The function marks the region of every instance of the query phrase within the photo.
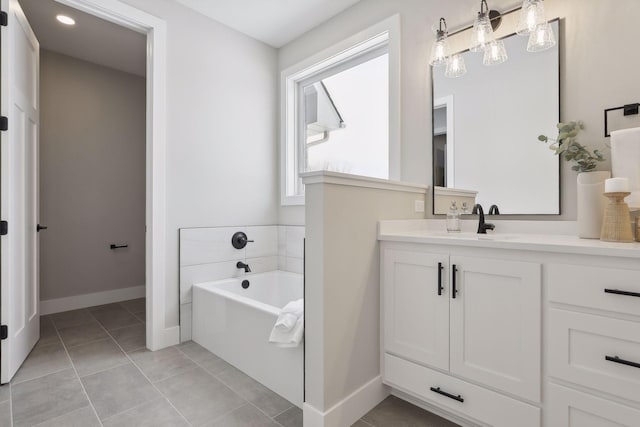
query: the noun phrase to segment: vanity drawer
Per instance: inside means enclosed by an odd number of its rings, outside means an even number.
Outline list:
[[[640,402],[640,323],[587,314],[555,309],[549,309],[549,372],[551,376],[624,398]]]
[[[496,427],[540,427],[541,414],[539,408],[530,405],[458,379],[385,353],[384,360],[384,382],[389,385],[402,391],[407,392],[433,405],[456,413],[463,414],[472,419]],[[449,393],[450,397],[432,390],[439,388],[440,392]]]
[[[592,308],[640,316],[640,270],[617,269],[557,264],[546,265],[546,280],[548,297],[550,301],[555,302]]]
[[[638,427],[640,418],[640,410],[623,405],[604,399],[554,384],[550,384],[547,393],[548,401],[545,413],[545,426],[552,427]]]

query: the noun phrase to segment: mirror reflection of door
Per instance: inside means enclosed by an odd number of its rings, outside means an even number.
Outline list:
[[[447,187],[446,172],[446,160],[447,156],[446,152],[447,146],[446,115],[447,106],[442,106],[434,107],[434,136],[433,140],[434,148],[434,186]]]

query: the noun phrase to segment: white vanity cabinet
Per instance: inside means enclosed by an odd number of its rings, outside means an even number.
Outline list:
[[[502,240],[498,237],[454,236],[424,232],[381,233],[381,284],[382,380],[399,394],[465,426],[548,427],[640,427],[640,244],[613,244],[564,236],[521,235]]]
[[[445,370],[449,369],[449,297],[447,272],[449,268],[449,254],[438,254],[389,248],[383,251],[383,295],[384,300],[383,329],[385,348],[387,352],[401,356],[417,363],[428,365]]]
[[[539,263],[457,255],[451,252],[432,252],[422,246],[383,242],[381,256],[383,344],[384,348],[384,381],[400,388],[405,382],[405,390],[429,401],[452,405],[469,416],[491,425],[513,426],[514,420],[533,426],[539,426],[539,409],[498,394],[495,390],[533,401],[540,401],[541,315],[541,267]],[[500,411],[488,410],[492,403],[500,406]],[[469,380],[479,386],[464,381]]]

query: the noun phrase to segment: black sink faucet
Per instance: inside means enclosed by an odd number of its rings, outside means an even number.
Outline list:
[[[500,215],[500,212],[498,206],[494,204],[490,207],[488,215]]]
[[[485,223],[485,218],[483,209],[480,204],[476,204],[473,209],[472,214],[479,214],[479,222],[477,234],[487,234],[487,230],[495,230],[495,224]]]
[[[237,268],[240,269],[244,269],[244,272],[247,273],[251,272],[249,265],[241,261],[238,261],[236,265]]]

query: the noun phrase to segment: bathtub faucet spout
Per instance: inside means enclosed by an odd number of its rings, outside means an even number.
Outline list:
[[[243,261],[238,261],[236,265],[237,268],[240,269],[244,269],[245,273],[247,273],[251,272],[251,270],[248,264],[241,262]]]

